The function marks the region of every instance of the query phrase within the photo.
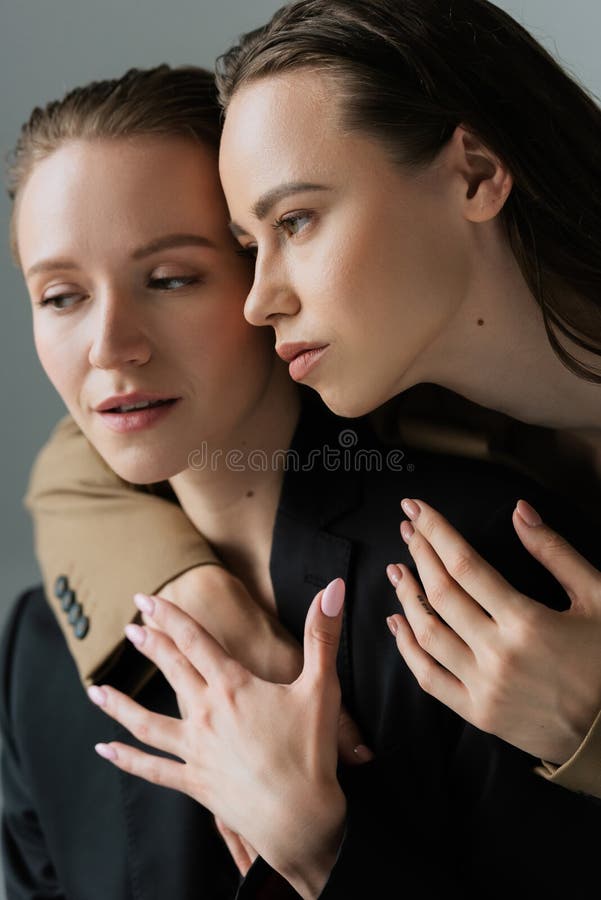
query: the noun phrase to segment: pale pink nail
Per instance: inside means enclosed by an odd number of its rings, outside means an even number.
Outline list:
[[[152,616],[155,608],[155,601],[151,596],[140,593],[134,594],[134,601],[139,610],[151,616]]]
[[[402,570],[398,566],[394,564],[390,564],[386,569],[386,573],[388,578],[392,585],[396,588],[400,582],[403,576]]]
[[[415,532],[413,526],[410,522],[404,521],[401,524],[400,529],[403,540],[408,544]]]
[[[115,761],[118,757],[116,750],[109,745],[102,743],[97,743],[95,747],[96,752],[102,757],[108,760]]]
[[[398,630],[398,623],[394,617],[391,616],[386,619],[390,632],[396,637]]]
[[[124,630],[127,637],[133,644],[139,647],[144,644],[146,637],[146,629],[135,624],[128,624]]]
[[[524,500],[520,500],[516,507],[518,514],[525,524],[531,527],[536,527],[542,525],[542,519],[536,510]]]
[[[102,707],[106,705],[107,700],[107,696],[105,691],[101,687],[93,685],[88,688],[87,692],[90,699],[97,705]]]
[[[419,516],[421,511],[419,506],[413,500],[409,499],[405,499],[401,502],[401,506],[406,515],[413,521],[417,520]]]
[[[338,578],[330,583],[326,588],[323,593],[321,601],[321,607],[322,611],[326,616],[334,618],[340,614],[343,605],[345,593],[345,584],[342,579]]]
[[[374,759],[374,754],[365,744],[361,744],[356,746],[353,751],[355,755],[360,762],[368,762]]]

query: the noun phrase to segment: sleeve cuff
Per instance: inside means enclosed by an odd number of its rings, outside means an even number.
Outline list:
[[[534,770],[546,779],[574,791],[589,794],[601,799],[601,710],[594,721],[582,743],[573,756],[560,766],[541,760],[541,764]]]
[[[257,858],[241,882],[235,900],[300,900],[300,896],[292,886],[277,872],[268,865],[261,857]]]

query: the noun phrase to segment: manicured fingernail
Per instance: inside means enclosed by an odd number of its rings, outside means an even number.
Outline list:
[[[92,702],[101,707],[105,706],[107,701],[107,696],[105,691],[100,687],[95,685],[91,685],[87,690],[88,695]]]
[[[119,757],[115,749],[109,745],[102,743],[97,743],[95,747],[96,752],[102,757],[108,760],[114,761]]]
[[[353,752],[357,758],[361,762],[368,762],[374,759],[374,754],[365,744],[361,744],[354,748]]]
[[[392,634],[392,635],[396,637],[398,630],[398,624],[396,620],[392,615],[386,619],[388,627]]]
[[[387,566],[386,573],[392,585],[396,588],[400,582],[403,576],[402,570],[395,564],[391,564]]]
[[[420,514],[421,510],[417,503],[410,499],[405,499],[401,502],[401,506],[406,515],[413,521],[417,520]]]
[[[540,526],[542,523],[542,519],[536,510],[524,500],[520,500],[516,507],[518,514],[525,524],[531,527]]]
[[[341,611],[343,605],[345,592],[345,584],[342,579],[338,578],[329,583],[322,594],[321,605],[322,612],[327,616],[332,618],[338,616]]]
[[[134,594],[134,601],[139,610],[151,616],[153,615],[155,607],[155,601],[151,596],[140,593]]]
[[[143,627],[133,624],[128,624],[124,630],[126,635],[131,642],[138,647],[143,645],[146,638],[146,631]]]
[[[410,522],[403,521],[400,527],[401,535],[404,541],[408,544],[415,532],[413,527]]]

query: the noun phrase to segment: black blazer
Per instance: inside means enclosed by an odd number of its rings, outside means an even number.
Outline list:
[[[391,460],[364,420],[338,420],[309,392],[295,436],[275,525],[271,569],[280,618],[297,637],[302,637],[305,614],[315,592],[337,575],[347,579],[347,599],[338,664],[344,701],[377,755],[372,764],[339,773],[349,802],[345,839],[322,898],[436,897],[455,890],[465,897],[578,896],[597,875],[596,853],[601,816],[601,802],[551,784],[532,772],[537,760],[468,725],[421,691],[397,651],[384,618],[400,609],[384,572],[388,561],[412,562],[399,534],[400,498],[413,495],[432,503],[519,589],[560,609],[567,600],[555,581],[523,550],[513,531],[510,514],[519,496],[529,500],[598,566],[601,561],[581,515],[569,518],[566,504],[517,472],[498,465],[412,451]],[[282,897],[294,894],[260,859],[241,885],[209,813],[186,797],[128,776],[97,757],[92,746],[97,740],[134,740],[88,701],[57,625],[39,587],[20,596],[6,625],[1,652],[4,815],[3,848],[8,900],[126,900],[169,900]],[[174,696],[159,672],[140,693],[140,702],[163,713],[178,714]],[[369,468],[357,451],[371,451]]]

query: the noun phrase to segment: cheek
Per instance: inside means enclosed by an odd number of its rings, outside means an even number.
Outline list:
[[[204,382],[221,382],[221,391],[230,384],[250,379],[252,374],[273,355],[269,345],[270,336],[265,329],[259,329],[248,324],[243,316],[243,300],[233,302],[224,297],[211,310],[208,306],[204,309],[199,305],[197,310],[191,309],[187,315],[172,319],[170,324],[163,332],[162,346],[167,347],[178,347],[176,365],[185,365],[186,369]]]
[[[399,245],[398,240],[387,239],[385,227],[378,226],[380,219],[367,208],[356,209],[352,206],[332,215],[321,235],[314,241],[309,241],[305,247],[290,254],[291,280],[299,295],[305,313],[318,331],[327,328],[329,337],[344,336],[348,341],[354,334],[362,343],[369,339],[375,318],[395,314],[395,295],[394,286],[397,280]],[[326,337],[317,333],[308,337]]]
[[[34,323],[34,342],[39,360],[48,378],[63,400],[73,413],[73,408],[77,403],[80,391],[85,375],[81,361],[81,355],[73,343],[65,339],[65,335],[44,323]]]
[[[43,326],[38,325],[34,325],[34,342],[38,357],[43,368],[49,379],[58,391],[62,394],[62,387],[65,377],[67,367],[61,365],[61,360],[65,358],[65,354],[61,350],[52,336],[52,332]]]

